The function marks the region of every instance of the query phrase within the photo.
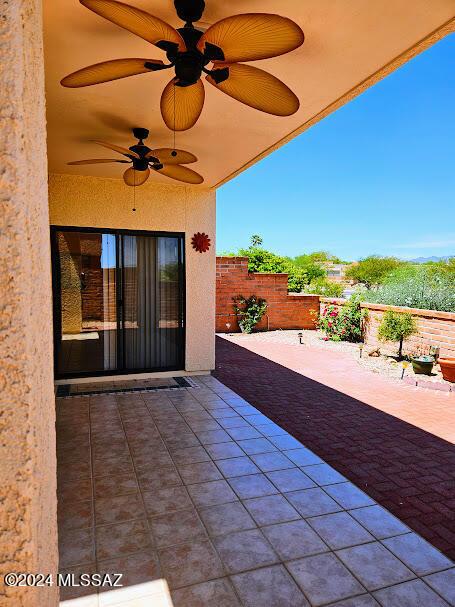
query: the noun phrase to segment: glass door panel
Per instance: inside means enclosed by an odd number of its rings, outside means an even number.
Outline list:
[[[180,369],[184,368],[184,303],[183,238],[179,236],[164,236],[144,233],[89,231],[70,228],[54,228],[53,233],[53,245],[56,359],[56,377]]]
[[[123,295],[122,324],[123,333],[122,346],[125,369],[178,368],[182,363],[182,319],[180,301],[181,282],[180,277],[180,238],[135,235],[121,235],[122,291]]]
[[[56,250],[55,268],[57,275],[57,296],[60,310],[57,328],[57,374],[61,375],[97,372],[117,369],[116,256],[116,235],[94,232],[88,233],[73,231],[55,231],[54,246]]]

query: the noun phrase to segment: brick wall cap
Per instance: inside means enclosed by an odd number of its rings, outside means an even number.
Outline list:
[[[231,261],[240,260],[247,260],[247,262],[249,258],[246,256],[217,256],[217,260],[233,260]]]
[[[385,311],[390,310],[398,312],[406,313],[410,313],[414,316],[420,316],[432,318],[438,318],[448,320],[455,321],[455,313],[451,312],[435,310],[431,310],[414,308],[372,303],[362,302],[361,307],[368,309],[374,310]]]
[[[333,303],[333,302],[337,304],[344,305],[348,300],[343,298],[329,297],[320,297],[320,301],[324,303]]]
[[[455,321],[455,313],[445,311],[421,309],[401,306],[396,306],[384,304],[364,302],[361,302],[361,307],[369,310],[386,311],[390,310],[403,313],[410,313],[414,316],[417,316]],[[331,298],[321,297],[320,300],[323,303],[329,303],[333,302],[340,305],[344,305],[348,300],[341,298]]]
[[[288,273],[267,272],[249,272],[250,275],[261,276],[272,276],[287,277]]]

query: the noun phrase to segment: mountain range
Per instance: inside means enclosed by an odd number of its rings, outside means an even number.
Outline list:
[[[437,256],[423,257],[419,257],[412,259],[408,260],[411,262],[416,263],[437,262],[440,261],[444,261],[452,257],[455,257],[455,255],[451,255],[447,256],[443,256],[439,257]]]

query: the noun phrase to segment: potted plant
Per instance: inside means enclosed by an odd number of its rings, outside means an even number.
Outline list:
[[[433,356],[427,355],[421,355],[416,357],[412,356],[411,361],[413,368],[414,373],[417,374],[431,375],[433,367],[435,360]]]
[[[251,333],[253,329],[261,319],[266,311],[267,307],[266,301],[253,295],[247,298],[242,295],[239,295],[233,298],[233,306],[241,332],[244,333]]]
[[[439,357],[438,360],[444,380],[449,381],[447,382],[455,383],[455,357]]]
[[[384,313],[383,318],[378,329],[378,338],[382,341],[388,341],[399,342],[398,353],[398,360],[403,360],[403,340],[417,332],[417,325],[415,320],[410,313],[402,313],[389,310]]]

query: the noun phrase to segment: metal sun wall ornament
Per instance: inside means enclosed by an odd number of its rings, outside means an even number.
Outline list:
[[[128,148],[102,141],[93,141],[97,144],[122,154],[128,160],[112,159],[91,159],[68,162],[68,165],[82,165],[104,163],[116,163],[129,164],[133,165],[124,172],[123,179],[128,186],[139,186],[145,183],[149,177],[151,170],[181,182],[192,184],[200,184],[204,181],[203,177],[193,170],[183,165],[197,162],[197,157],[193,154],[184,150],[164,148],[151,149],[142,142],[149,136],[149,130],[142,128],[135,128],[131,130],[138,142]]]
[[[211,240],[207,234],[198,232],[193,235],[191,242],[193,247],[197,252],[202,253],[207,252],[210,248],[211,244]]]
[[[185,23],[183,27],[176,29],[160,19],[142,10],[115,0],[80,0],[81,4],[98,15],[142,38],[165,52],[168,60],[166,64],[159,59],[136,58],[116,59],[95,64],[77,71],[63,78],[61,82],[63,86],[73,88],[89,86],[144,73],[173,69],[175,74],[165,88],[161,97],[161,111],[163,119],[168,128],[175,131],[184,131],[195,125],[202,111],[205,98],[205,90],[201,78],[204,73],[207,82],[227,95],[248,106],[276,116],[290,116],[299,109],[299,99],[283,82],[268,72],[244,63],[278,56],[297,49],[304,43],[304,34],[300,27],[288,18],[273,14],[253,13],[234,15],[221,20],[212,25],[204,32],[192,25],[201,19],[205,8],[205,0],[173,0],[177,14]]]

